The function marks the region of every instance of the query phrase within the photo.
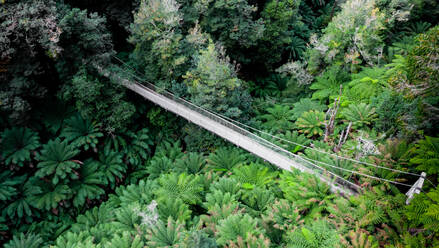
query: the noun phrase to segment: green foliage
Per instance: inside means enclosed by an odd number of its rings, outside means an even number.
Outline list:
[[[37,194],[33,196],[33,202],[32,200],[33,206],[34,206],[39,209],[49,210],[54,209],[56,209],[59,203],[64,200],[70,199],[72,194],[72,190],[66,185],[62,185],[60,184],[55,186],[45,185],[39,185],[41,189],[41,191]]]
[[[62,90],[62,97],[66,100],[71,100],[75,102],[76,109],[81,113],[81,115],[89,119],[98,120],[106,131],[113,132],[126,126],[133,115],[135,111],[134,105],[126,100],[124,90],[120,86],[111,83],[104,79],[97,78],[87,72],[86,68],[81,68],[73,77],[70,83],[64,86]]]
[[[280,176],[279,186],[283,193],[285,198],[291,202],[302,211],[307,213],[307,218],[312,219],[321,217],[322,212],[326,210],[328,202],[335,197],[332,193],[331,195],[329,186],[325,183],[320,181],[316,176],[309,174],[300,174],[297,171],[292,173],[284,171]]]
[[[25,233],[20,233],[20,234],[16,236],[14,235],[13,239],[3,246],[6,248],[40,248],[43,243],[43,239],[37,234],[31,233],[23,234]]]
[[[127,165],[123,163],[121,154],[113,151],[104,150],[104,152],[99,154],[99,169],[102,173],[103,181],[106,185],[110,184],[111,188],[114,188],[117,182],[121,181],[124,176],[127,169]]]
[[[201,173],[204,169],[205,165],[205,157],[198,153],[189,153],[187,154],[186,154],[180,159],[176,161],[176,170],[180,172],[186,172],[192,174],[197,174]]]
[[[248,189],[252,189],[255,187],[264,187],[269,185],[273,181],[276,174],[269,172],[268,168],[264,167],[259,164],[249,164],[251,165],[240,166],[233,169],[232,179],[234,178],[241,184],[243,188]]]
[[[146,170],[148,172],[149,176],[147,176],[151,179],[154,179],[160,177],[160,175],[164,174],[169,173],[174,169],[174,166],[173,161],[166,157],[154,157],[148,162]]]
[[[296,130],[292,132],[288,131],[284,134],[280,135],[280,137],[288,141],[296,143],[296,144],[291,143],[283,142],[282,146],[288,150],[293,153],[297,153],[297,152],[302,150],[306,148],[305,147],[303,147],[308,145],[312,142],[303,135],[299,134]]]
[[[1,147],[2,152],[2,156],[5,160],[5,165],[16,164],[22,167],[25,162],[29,162],[31,159],[31,152],[38,148],[40,146],[38,134],[27,128],[14,128],[10,129],[6,129],[2,134]]]
[[[264,120],[263,125],[265,127],[269,129],[270,130],[277,130],[281,132],[284,132],[292,129],[293,123],[290,121],[294,120],[293,114],[293,110],[291,110],[289,106],[285,105],[274,105],[274,107],[265,109],[268,113],[260,116],[260,119]]]
[[[255,20],[254,15],[257,9],[256,7],[250,5],[248,1],[244,0],[230,1],[220,0],[218,1],[213,1],[197,2],[200,14],[202,15],[200,22],[201,27],[224,45],[233,55],[233,59],[244,62],[245,58],[238,48],[241,47],[248,47],[257,44],[258,39],[262,37],[264,29],[264,25],[262,19]]]
[[[425,194],[425,192],[415,196],[410,205],[406,206],[407,212],[406,211],[407,218],[411,221],[411,225],[415,227],[421,225],[425,228],[430,232],[437,236],[437,232],[439,231],[439,188],[436,188]]]
[[[417,117],[419,112],[418,107],[418,101],[416,100],[412,101],[408,99],[405,99],[402,95],[391,92],[386,91],[381,94],[372,101],[372,105],[376,108],[376,113],[378,117],[375,126],[376,130],[385,132],[390,133],[394,133],[400,130],[407,134],[412,134],[413,130],[417,129],[418,125],[418,119]]]
[[[304,26],[300,19],[300,15],[298,10],[299,6],[299,1],[285,0],[282,1],[271,1],[267,2],[261,14],[264,21],[265,30],[262,38],[262,42],[259,42],[258,49],[261,55],[265,60],[264,62],[269,69],[274,63],[279,63],[283,54],[290,52],[289,57],[290,58],[298,59],[305,49],[305,43],[302,37],[306,37],[307,32],[298,32],[300,27]]]
[[[97,123],[91,123],[88,119],[84,119],[78,115],[72,117],[66,121],[66,127],[62,131],[60,137],[64,137],[73,145],[77,147],[83,147],[85,151],[91,148],[96,150],[96,146],[98,143],[98,138],[104,136],[99,130]]]
[[[158,202],[158,212],[161,220],[164,221],[168,220],[169,217],[178,221],[181,223],[183,223],[191,218],[191,210],[189,210],[189,206],[182,201],[181,199],[177,198],[176,199],[172,198],[167,198]]]
[[[211,192],[213,193],[208,193],[206,196],[206,200],[203,204],[203,205],[206,209],[211,210],[215,208],[213,207],[221,207],[230,204],[234,204],[238,203],[237,200],[234,195],[229,192],[224,192],[217,190],[215,190]]]
[[[359,129],[366,126],[371,126],[374,120],[376,115],[375,113],[375,109],[370,105],[364,103],[360,103],[358,104],[351,104],[346,108],[345,108],[341,111],[341,115],[348,121],[353,123],[352,124],[353,128],[358,129]]]
[[[335,230],[330,227],[324,220],[323,220],[312,223],[311,225],[298,228],[293,232],[289,236],[289,243],[288,247],[295,248],[308,248],[331,247],[339,247],[339,239]]]
[[[323,135],[323,130],[325,119],[325,114],[322,112],[317,111],[313,110],[311,110],[307,112],[304,112],[301,116],[295,123],[295,124],[298,129],[300,133],[304,133],[308,137],[319,136]]]
[[[50,74],[50,58],[58,58],[62,49],[58,41],[60,36],[61,30],[57,18],[57,10],[55,1],[46,0],[48,1],[31,1],[27,2],[17,1],[1,1],[3,11],[0,17],[0,34],[2,38],[0,42],[1,79],[2,83],[0,90],[1,103],[0,106],[1,115],[5,117],[4,122],[11,122],[11,124],[23,123],[29,120],[29,112],[35,108],[35,100],[39,100],[48,96],[48,84],[43,81],[48,79],[41,75]]]
[[[317,99],[324,102],[335,99],[340,93],[340,88],[348,79],[348,74],[342,70],[339,66],[331,66],[330,68],[323,72],[320,76],[316,77],[316,81],[309,88],[313,90],[317,90],[312,94],[312,99]]]
[[[250,236],[257,236],[265,234],[257,225],[257,221],[247,214],[241,215],[243,214],[235,214],[231,215],[225,219],[219,221],[218,231],[217,236],[218,234],[217,243],[220,245],[230,245],[232,242],[236,242],[240,239],[246,240]],[[267,239],[268,243],[264,247],[268,247],[269,241]]]
[[[17,190],[14,186],[21,184],[26,180],[26,176],[16,177],[11,178],[12,174],[12,173],[8,171],[5,171],[0,174],[0,182],[1,180],[0,187],[0,200],[5,201],[9,199],[10,199],[17,194]]]
[[[288,201],[284,199],[280,199],[269,205],[264,215],[262,215],[262,223],[265,230],[270,239],[278,244],[280,244],[286,239],[285,234],[295,229],[301,222],[299,212],[297,208],[295,210],[293,205]]]
[[[222,172],[226,172],[231,170],[238,165],[244,162],[244,158],[243,157],[238,150],[234,149],[226,148],[223,147],[216,150],[215,153],[210,154],[208,160],[208,166],[214,170],[217,171]]]
[[[107,29],[106,21],[105,17],[101,17],[96,13],[88,13],[87,10],[81,10],[77,8],[70,8],[61,4],[59,14],[59,26],[62,31],[59,39],[59,43],[63,49],[63,55],[57,64],[57,68],[63,79],[66,80],[70,79],[83,65],[89,62],[105,63],[109,62],[110,56],[114,54],[111,34]]]
[[[69,144],[67,140],[62,141],[58,138],[54,140],[50,140],[47,144],[43,145],[43,148],[38,158],[40,162],[39,162],[37,166],[39,169],[35,175],[42,178],[49,176],[52,178],[51,180],[54,185],[58,184],[61,181],[72,179],[77,179],[78,177],[77,173],[74,173],[74,170],[79,168],[82,162],[72,159],[80,153],[73,145]]]
[[[115,205],[121,205],[126,206],[137,202],[141,204],[145,204],[150,203],[153,198],[154,191],[158,188],[157,182],[153,180],[149,180],[145,181],[141,179],[136,185],[132,184],[125,187],[120,187],[116,189],[116,193],[119,197],[119,199],[115,199]]]
[[[311,110],[322,111],[322,112],[326,110],[328,108],[320,103],[309,98],[301,98],[300,101],[297,102],[293,104],[293,120],[297,120],[304,112],[307,112]]]
[[[24,176],[10,179],[3,178],[1,173],[0,177],[3,183],[0,184],[0,199],[5,201],[7,200],[11,200],[8,205],[4,208],[2,213],[7,216],[12,220],[18,220],[24,218],[28,219],[35,215],[35,210],[32,206],[34,198],[33,196],[40,193],[40,189],[37,185],[33,185],[31,181],[24,181]],[[12,197],[4,198],[5,194],[11,194],[12,192],[17,193]],[[15,184],[16,183],[20,184],[17,189],[11,188],[11,183]],[[6,175],[10,176],[7,172]],[[3,187],[6,185],[8,187]]]
[[[149,129],[147,128],[143,128],[135,133],[133,132],[127,132],[128,135],[131,140],[126,148],[125,152],[128,162],[132,165],[139,165],[145,160],[148,158],[150,150],[150,146],[152,145],[152,141],[149,133]]]
[[[273,192],[267,189],[265,189],[261,187],[256,187],[251,190],[245,191],[245,192],[242,198],[242,202],[245,204],[244,207],[248,213],[252,216],[257,218],[267,210],[268,206],[272,205],[275,199],[274,195],[273,197]]]
[[[184,226],[177,221],[174,221],[170,216],[166,222],[159,221],[157,225],[148,231],[148,240],[147,244],[152,247],[167,247],[178,246],[183,240],[185,231]]]
[[[343,93],[343,97],[345,97],[343,104],[344,105],[348,104],[352,102],[360,102],[369,103],[371,97],[374,97],[385,90],[389,86],[384,77],[384,75],[386,72],[386,68],[374,67],[372,68],[365,68],[360,72],[356,74],[352,74],[352,81],[348,82],[348,87]]]
[[[211,192],[218,191],[225,193],[229,193],[232,195],[234,195],[239,196],[241,187],[240,183],[236,180],[237,179],[231,178],[221,177],[220,179],[212,184],[211,183],[210,190]]]
[[[170,198],[174,199],[178,198],[189,204],[196,204],[201,202],[201,192],[203,191],[203,187],[200,183],[200,177],[192,175],[188,175],[184,173],[180,174],[174,173],[161,175],[158,181],[161,187],[156,190],[155,193],[159,200]]]
[[[190,96],[190,101],[195,104],[202,107],[225,115],[231,118],[244,118],[249,111],[251,98],[247,92],[242,89],[242,81],[236,76],[236,70],[223,51],[215,47],[211,40],[208,47],[200,52],[198,56],[194,58],[196,62],[195,67],[187,72],[184,77]]]
[[[80,207],[85,203],[86,199],[89,200],[97,199],[106,192],[100,187],[106,183],[103,177],[103,173],[98,162],[97,162],[90,159],[85,161],[81,166],[79,172],[79,180],[76,180],[71,183],[70,187],[75,193],[73,200],[73,205],[76,207]]]
[[[427,175],[435,175],[439,177],[439,138],[432,137],[426,136],[424,140],[420,140],[415,146],[415,149],[412,151],[413,157],[410,161],[411,164],[417,165],[416,169],[419,171],[423,171],[427,173]]]

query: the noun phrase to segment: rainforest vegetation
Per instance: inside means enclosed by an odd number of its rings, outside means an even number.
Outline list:
[[[87,0],[0,0],[0,244],[7,248],[51,247],[56,248],[231,247],[349,247],[362,248],[385,247],[439,247],[439,25],[439,2],[432,0]],[[329,185],[310,174],[282,170],[146,100],[103,73],[100,68],[131,81],[150,83],[173,92],[197,105],[262,131],[256,134],[299,156],[309,159],[361,188],[359,195],[349,196],[332,192]],[[422,171],[427,175],[421,192],[407,205],[405,194],[418,179]]]

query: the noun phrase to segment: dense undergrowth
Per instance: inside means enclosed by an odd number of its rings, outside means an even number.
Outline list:
[[[216,1],[148,0],[100,1],[0,0],[0,129],[0,242],[6,247],[332,247],[439,247],[439,174],[439,139],[437,135],[439,99],[439,48],[438,3],[427,0],[348,0],[343,2],[330,0]],[[98,72],[95,65],[107,68],[122,77],[153,82],[197,104],[263,131],[260,135],[292,152],[312,161],[362,188],[362,194],[347,198],[330,192],[329,186],[312,175],[282,171],[190,123],[147,102]],[[407,206],[405,193],[409,187],[388,181],[411,185],[422,171],[428,174],[422,191]],[[365,174],[386,180],[382,181],[362,176]]]

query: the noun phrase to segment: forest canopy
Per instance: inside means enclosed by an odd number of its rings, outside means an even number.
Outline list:
[[[58,247],[132,247],[415,247],[439,247],[439,57],[439,2],[428,0],[125,0],[118,1],[106,0],[0,0],[0,244],[7,248]],[[350,196],[331,190],[331,186],[317,176],[295,170],[283,170],[128,90],[122,82],[134,82],[155,88],[158,93],[169,92],[224,120],[231,120],[284,152],[315,166],[358,189],[358,194]],[[420,177],[421,172],[427,173],[421,190],[407,205],[405,194]]]

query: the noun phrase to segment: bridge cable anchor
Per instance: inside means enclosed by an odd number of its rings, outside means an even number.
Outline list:
[[[426,173],[424,172],[422,172],[420,177],[413,185],[406,194],[407,198],[406,203],[406,205],[409,205],[411,200],[414,198],[414,194],[418,194],[421,192],[424,181],[426,177]]]

